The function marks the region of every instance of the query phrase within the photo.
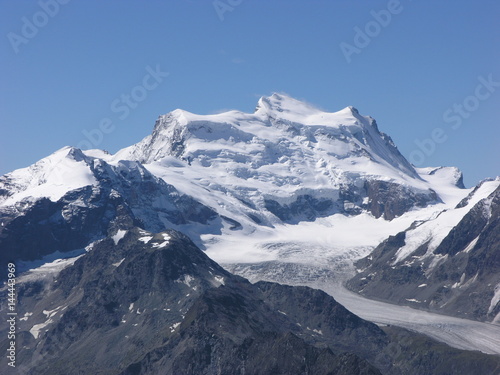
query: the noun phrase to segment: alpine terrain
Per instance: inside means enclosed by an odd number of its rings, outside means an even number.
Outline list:
[[[471,190],[464,187],[461,172],[455,167],[414,168],[372,118],[360,114],[353,106],[330,114],[281,93],[260,98],[253,114],[233,111],[212,115],[197,115],[178,109],[158,118],[151,134],[137,143],[114,153],[65,147],[30,166],[0,176],[0,279],[6,281],[8,262],[17,265],[17,370],[24,374],[472,374],[496,374],[500,372],[500,177],[485,180]],[[0,325],[0,349],[8,349],[7,326]],[[2,299],[1,309],[5,312],[8,304]],[[7,368],[4,356],[0,366]]]

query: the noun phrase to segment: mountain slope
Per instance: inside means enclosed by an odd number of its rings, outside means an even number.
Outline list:
[[[2,194],[0,202],[0,248],[0,263],[3,265],[10,261],[35,261],[55,252],[64,253],[85,248],[89,243],[104,237],[122,221],[134,223],[145,229],[157,231],[169,228],[182,228],[196,239],[204,231],[214,232],[223,225],[214,211],[188,196],[181,194],[172,186],[148,172],[141,164],[133,161],[123,161],[110,165],[101,159],[88,156],[76,148],[64,148],[28,168],[15,171],[0,178],[0,190]],[[5,267],[1,267],[0,276],[4,276]]]
[[[275,94],[260,99],[255,113],[251,114],[234,111],[214,115],[200,116],[181,110],[176,110],[158,119],[152,134],[137,144],[119,151],[111,160],[136,160],[146,165],[149,170],[166,180],[176,179],[178,188],[193,196],[195,191],[208,195],[203,191],[207,189],[220,204],[225,216],[233,217],[238,221],[248,221],[248,225],[304,221],[339,213],[355,214],[366,210],[390,220],[416,206],[421,207],[440,199],[399,152],[390,137],[379,131],[374,119],[360,115],[352,106],[336,113],[328,113],[284,95]]]
[[[19,370],[27,374],[105,373],[110,374],[232,374],[242,372],[253,374],[422,374],[437,369],[434,374],[464,374],[463,369],[477,369],[480,373],[491,374],[500,366],[500,358],[479,353],[456,350],[404,330],[384,330],[352,314],[325,293],[305,287],[296,288],[270,283],[251,284],[244,279],[230,274],[211,260],[186,237],[178,232],[170,231],[154,234],[138,228],[129,227],[95,243],[89,251],[62,270],[49,276],[24,280],[19,285],[19,311],[18,354]],[[2,348],[7,344],[5,340],[0,343]]]
[[[82,251],[90,243],[103,237],[121,221],[131,221],[146,230],[157,231],[169,228],[183,231],[200,246],[209,248],[228,239],[243,236],[266,237],[276,228],[343,215],[347,217],[364,216],[394,220],[418,209],[439,205],[442,199],[435,191],[440,187],[424,179],[401,155],[390,138],[379,130],[374,119],[361,115],[352,107],[333,113],[328,113],[284,95],[274,94],[259,100],[256,111],[251,114],[236,111],[204,116],[176,110],[159,118],[151,135],[136,144],[111,155],[99,150],[82,151],[74,148],[64,148],[32,165],[0,177],[0,245],[4,250],[0,255],[0,264],[10,261],[42,261],[47,256],[56,257],[63,253]],[[400,229],[401,224],[395,223],[395,228],[386,225],[388,235]],[[247,262],[247,252],[242,250],[237,260]],[[0,277],[6,273],[3,266]]]
[[[369,257],[359,261],[357,265],[360,272],[347,284],[351,289],[369,297],[381,298],[399,304],[408,304],[448,314],[480,320],[498,322],[500,318],[499,290],[500,280],[499,239],[500,227],[500,178],[485,181],[479,185],[453,209],[443,212],[431,220],[415,223],[408,229],[390,238],[377,247]]]

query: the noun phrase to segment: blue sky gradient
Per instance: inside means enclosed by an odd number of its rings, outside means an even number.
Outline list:
[[[21,1],[0,0],[0,81],[0,174],[29,165],[66,145],[91,145],[112,152],[137,142],[150,133],[157,117],[177,108],[204,114],[230,109],[252,112],[260,96],[282,91],[329,111],[336,111],[350,105],[377,120],[380,130],[389,133],[405,157],[421,166],[454,165],[464,172],[466,186],[473,186],[481,179],[499,175],[500,61],[500,2],[495,0],[469,1],[392,0],[388,1],[240,0],[131,1],[63,0]]]

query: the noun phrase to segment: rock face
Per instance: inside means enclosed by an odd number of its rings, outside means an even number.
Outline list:
[[[355,316],[323,292],[306,287],[292,287],[266,282],[251,284],[243,278],[230,274],[210,259],[184,235],[173,230],[154,234],[135,227],[121,227],[110,237],[95,242],[88,252],[58,272],[36,277],[25,276],[18,285],[19,299],[18,344],[18,370],[25,374],[181,374],[402,374],[461,374],[463,369],[475,369],[483,374],[493,374],[500,365],[500,358],[453,349],[424,337],[401,329],[382,329]],[[8,340],[2,339],[0,346],[4,350]],[[2,357],[0,365],[5,366],[6,358]],[[8,336],[1,330],[2,338]]]
[[[86,247],[89,243],[104,237],[121,221],[129,221],[147,230],[160,231],[169,228],[181,228],[188,224],[207,227],[211,224],[217,227],[217,213],[188,196],[180,193],[172,186],[148,172],[142,165],[136,162],[121,161],[113,167],[102,160],[86,156],[79,149],[63,149],[59,153],[63,154],[58,164],[64,164],[70,169],[79,164],[84,164],[95,183],[68,191],[60,197],[25,197],[16,202],[0,207],[0,246],[2,250],[0,257],[2,268],[0,276],[4,277],[7,261],[35,261],[55,252],[63,253]],[[4,187],[4,191],[10,190],[11,195],[18,193],[14,188],[11,176],[7,175],[1,178],[0,185]],[[62,169],[62,165],[54,167]]]
[[[401,185],[389,182],[376,180],[374,181],[366,181],[365,186],[366,196],[368,199],[367,209],[377,218],[382,217],[387,220],[391,220],[403,214],[413,208],[419,208],[427,206],[429,199],[437,203],[440,199],[434,191],[423,193],[416,192]]]
[[[347,284],[352,290],[367,296],[379,298],[399,304],[407,304],[452,315],[484,321],[499,322],[500,315],[500,180],[483,182],[452,210],[443,213],[435,219],[425,223],[416,223],[407,230],[389,238],[376,248],[371,255],[357,263],[359,273]]]
[[[218,201],[231,199],[232,213],[224,215],[245,224],[234,215],[259,217],[258,223],[271,226],[282,222],[294,224],[301,221],[310,221],[338,213],[353,215],[369,212],[389,220],[413,208],[439,202],[440,198],[400,153],[389,136],[379,131],[376,121],[370,117],[361,115],[353,106],[334,113],[324,112],[309,105],[284,95],[275,94],[260,99],[255,112],[251,114],[234,111],[202,117],[179,109],[158,118],[152,133],[140,142],[118,152],[113,158],[139,161],[165,179],[174,172],[171,167],[188,169],[193,178],[185,183],[193,190],[207,188]],[[221,179],[206,178],[207,172]],[[181,178],[186,178],[187,174],[183,172]]]
[[[49,255],[80,251],[92,242],[107,235],[117,221],[130,221],[141,228],[155,232],[167,229],[181,230],[202,247],[201,235],[217,236],[228,231],[240,231],[246,234],[284,224],[296,224],[338,214],[353,216],[365,213],[391,220],[411,210],[440,202],[440,198],[401,154],[389,136],[380,132],[374,118],[360,115],[353,106],[334,113],[325,112],[287,96],[275,94],[260,99],[256,111],[252,114],[232,111],[215,115],[200,116],[181,110],[175,110],[159,118],[151,134],[138,143],[111,155],[101,150],[82,150],[66,147],[32,165],[0,177],[0,246],[3,250],[0,254],[0,279],[5,276],[5,264],[9,261],[38,261]]]

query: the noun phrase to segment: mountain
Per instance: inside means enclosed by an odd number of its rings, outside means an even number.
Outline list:
[[[152,134],[137,144],[122,150],[113,156],[113,160],[138,160],[154,173],[168,180],[177,170],[177,180],[183,178],[183,185],[189,185],[189,191],[207,195],[204,189],[209,189],[211,194],[233,209],[226,208],[228,217],[235,216],[245,226],[258,224],[271,225],[282,222],[293,223],[339,213],[355,214],[365,210],[390,220],[416,206],[421,207],[440,199],[399,152],[389,136],[380,132],[374,119],[360,115],[355,108],[349,107],[334,113],[323,112],[307,104],[283,95],[274,94],[260,99],[254,114],[232,111],[215,115],[201,116],[181,110],[176,110],[158,119]]]
[[[500,358],[479,353],[453,349],[420,335],[396,328],[383,329],[352,314],[324,292],[306,287],[293,287],[264,282],[253,284],[242,278],[229,273],[209,258],[185,235],[171,230],[155,234],[136,227],[128,227],[93,243],[86,253],[43,274],[27,274],[19,280],[18,289],[19,320],[18,333],[18,370],[25,374],[179,374],[381,374],[453,374],[474,373],[492,374],[500,368]],[[1,348],[7,348],[6,334],[2,334]],[[5,366],[6,357],[2,357],[0,365]]]
[[[380,131],[375,120],[350,107],[331,114],[282,94],[261,98],[254,113],[233,111],[212,115],[197,115],[178,109],[158,118],[151,133],[141,141],[112,155],[102,150],[81,150],[68,146],[28,167],[0,176],[0,279],[6,279],[7,262],[15,262],[21,279],[20,298],[23,311],[21,360],[48,373],[55,360],[64,374],[69,363],[88,365],[88,352],[100,369],[127,362],[121,373],[153,373],[163,366],[189,367],[193,373],[214,373],[216,366],[247,371],[250,357],[261,364],[266,351],[272,353],[277,362],[264,371],[307,367],[310,373],[323,373],[325,368],[362,373],[430,373],[444,364],[472,370],[481,357],[489,370],[493,360],[436,343],[424,336],[393,327],[378,327],[356,318],[326,294],[302,286],[320,288],[336,297],[348,279],[350,288],[364,296],[481,321],[498,322],[499,304],[497,180],[487,180],[472,190],[464,188],[460,171],[453,167],[414,168],[400,153],[389,136]],[[459,346],[496,354],[494,339],[487,345],[466,344]],[[159,305],[178,303],[176,314],[163,316]],[[111,349],[126,336],[126,356]],[[294,347],[301,354],[286,360],[283,348]],[[218,358],[229,352],[240,355],[217,363]],[[177,249],[170,258],[158,249]],[[453,345],[450,335],[434,335]],[[188,361],[193,356],[200,359],[200,368]],[[253,285],[223,269],[258,283]],[[194,328],[185,324],[189,311]],[[220,267],[199,253],[199,247]],[[301,286],[292,288],[262,281]],[[221,288],[211,273],[226,284]],[[127,316],[134,311],[131,327]],[[448,330],[433,324],[435,331]],[[335,318],[320,311],[327,309]],[[397,318],[388,323],[401,324]]]
[[[0,247],[6,249],[0,256],[1,265],[9,261],[33,262],[50,255],[83,250],[89,243],[105,236],[123,214],[141,228],[153,231],[177,229],[189,235],[200,246],[206,248],[238,233],[243,236],[259,233],[265,236],[275,227],[333,217],[337,214],[349,216],[365,215],[390,221],[418,208],[434,206],[442,201],[434,185],[421,177],[399,152],[389,136],[379,131],[374,119],[361,115],[352,106],[331,114],[284,95],[275,94],[260,99],[255,112],[251,114],[236,111],[204,116],[176,110],[158,118],[152,133],[140,142],[111,155],[100,150],[82,151],[71,147],[62,149],[29,167],[0,176]],[[387,226],[387,234],[395,231]],[[0,277],[4,276],[3,266]]]
[[[386,300],[398,304],[406,304],[439,312],[483,321],[500,322],[500,234],[500,178],[493,180],[485,180],[480,184],[454,208],[442,212],[432,219],[422,222],[416,222],[406,230],[390,237],[380,245],[367,257],[357,262],[358,274],[348,282],[348,286],[355,291],[369,297]]]
[[[15,171],[0,177],[0,248],[0,263],[4,265],[11,261],[34,262],[52,254],[62,256],[68,252],[82,251],[88,244],[107,235],[109,231],[118,227],[122,221],[130,221],[145,229],[157,231],[169,228],[182,228],[195,238],[205,231],[214,232],[214,228],[221,227],[221,220],[215,212],[189,196],[179,193],[173,186],[154,176],[138,162],[123,160],[111,165],[101,159],[86,155],[78,149],[68,147],[60,150],[29,167]],[[1,268],[0,275],[5,276],[5,267]],[[190,228],[199,227],[194,231]]]

